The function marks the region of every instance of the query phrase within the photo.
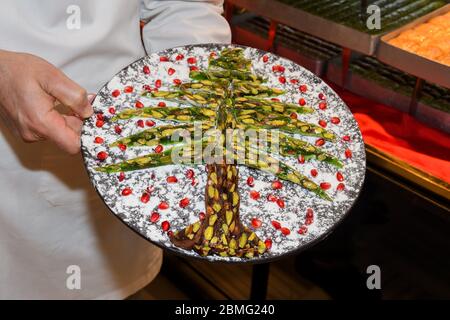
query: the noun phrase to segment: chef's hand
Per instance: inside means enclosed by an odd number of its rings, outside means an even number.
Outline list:
[[[28,54],[4,51],[0,50],[0,113],[9,126],[19,134],[25,142],[34,142],[47,139],[52,141],[63,150],[71,154],[77,154],[80,149],[80,134],[82,123],[81,118],[92,116],[93,110],[85,90],[66,76],[63,72],[41,58]],[[68,114],[63,114],[54,109],[56,104],[61,104],[70,108],[72,112]]]

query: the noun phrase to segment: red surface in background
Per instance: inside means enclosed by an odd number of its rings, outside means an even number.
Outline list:
[[[351,93],[341,88],[333,86],[334,89],[347,104],[353,113],[360,127],[365,143],[372,146],[409,164],[427,173],[450,183],[450,135],[438,130],[429,127],[415,119],[409,115],[395,109]]]

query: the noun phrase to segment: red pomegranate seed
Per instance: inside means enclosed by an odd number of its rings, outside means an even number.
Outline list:
[[[270,58],[266,55],[264,55],[262,59],[264,63],[267,63],[269,59]]]
[[[125,151],[127,148],[127,146],[123,144],[120,143],[119,145],[118,143],[118,147],[121,151]]]
[[[105,151],[100,151],[97,155],[97,159],[101,161],[107,160],[105,159],[109,156],[108,155]]]
[[[143,89],[147,92],[151,92],[152,90],[150,86],[148,85],[143,85]]]
[[[115,108],[114,107],[110,107],[108,111],[109,111],[110,114],[115,114],[116,112]]]
[[[121,193],[123,197],[124,196],[127,196],[131,194],[132,193],[132,189],[128,187],[127,187],[123,189]]]
[[[197,61],[195,57],[189,57],[187,60],[188,64],[196,64]]]
[[[305,99],[304,98],[300,98],[298,102],[298,103],[300,106],[304,106],[306,103]]]
[[[264,243],[267,250],[270,250],[272,246],[272,240],[270,239],[266,239]]]
[[[161,210],[165,210],[169,208],[169,206],[167,202],[160,202],[158,206],[159,209]]]
[[[143,108],[144,106],[144,104],[142,102],[138,101],[136,101],[135,106],[137,108]]]
[[[305,159],[303,155],[299,155],[298,157],[298,161],[300,164],[304,164],[305,163]]]
[[[206,216],[204,212],[200,212],[199,214],[199,218],[200,220],[204,220]]]
[[[144,121],[141,119],[137,121],[136,124],[138,127],[144,128]]]
[[[290,79],[290,83],[293,84],[297,84],[299,82],[298,79]]]
[[[275,202],[277,201],[277,197],[273,196],[275,195],[270,194],[267,196],[267,200],[271,202]]]
[[[179,205],[182,208],[184,208],[189,205],[190,201],[188,198],[184,198],[180,200]]]
[[[216,52],[211,52],[209,56],[212,58],[216,56],[217,55]]]
[[[132,93],[134,89],[132,86],[127,86],[124,88],[124,92],[127,93]]]
[[[198,71],[198,67],[196,66],[190,66],[189,69],[190,67],[190,71]]]
[[[290,118],[296,120],[298,118],[297,113],[294,112],[290,114]]]
[[[279,207],[283,209],[284,207],[285,209],[285,204],[284,200],[280,199],[279,198],[276,202]]]
[[[323,182],[321,183],[320,184],[320,188],[324,190],[326,190],[330,189],[331,185],[331,184],[327,182]]]
[[[275,72],[283,72],[285,71],[285,67],[284,67],[280,65],[275,65],[272,67],[272,71]]]
[[[300,84],[299,89],[302,93],[305,93],[307,90],[307,85],[301,85]]]
[[[177,183],[178,181],[177,177],[175,176],[168,176],[166,179],[167,183]]]
[[[298,231],[299,234],[302,235],[306,234],[307,232],[307,227],[305,226],[301,226],[299,230]]]
[[[168,71],[167,70],[169,76],[173,75],[174,74],[176,70],[172,68],[169,68]]]
[[[142,203],[146,203],[150,200],[150,196],[149,194],[145,192],[145,193],[142,194],[141,199],[140,199]]]
[[[348,158],[352,158],[352,151],[350,149],[346,149],[345,152],[345,156],[348,160]]]
[[[154,186],[152,184],[150,187],[149,185],[146,189],[147,193],[151,194],[154,190]],[[154,173],[152,173],[151,178],[152,179],[156,178],[154,177]]]
[[[258,191],[252,190],[250,192],[250,197],[254,200],[258,200],[260,197],[260,193]]]
[[[350,141],[350,136],[348,135],[346,135],[342,137],[342,140],[346,142]]]
[[[312,209],[310,208],[308,208],[306,212],[306,218],[313,218],[314,214]]]
[[[120,90],[116,89],[117,90],[113,90],[111,94],[113,97],[118,97],[120,94]]]
[[[274,181],[272,183],[272,189],[277,190],[277,189],[281,189],[283,187],[282,183],[278,180]]]
[[[253,218],[251,221],[251,223],[254,228],[258,228],[261,227],[262,223],[262,221],[261,220],[257,218]]]
[[[187,178],[192,179],[194,176],[194,171],[192,169],[188,169],[186,172],[186,174],[185,174]]]
[[[125,180],[125,173],[124,172],[120,172],[118,176],[118,177],[119,182],[123,182],[121,181]]]
[[[150,67],[146,65],[143,67],[143,70],[144,74],[150,74]]]
[[[320,102],[319,105],[319,109],[321,110],[325,110],[327,107],[327,103],[325,102]]]
[[[169,60],[169,58],[165,56],[161,56],[160,58],[160,62],[168,62]]]
[[[289,235],[290,233],[290,229],[289,229],[285,227],[284,227],[280,229],[281,233],[285,236]]]
[[[157,222],[159,220],[160,216],[160,214],[156,212],[152,212],[151,216],[150,217],[150,221],[153,223]]]
[[[344,178],[341,172],[337,172],[336,175],[336,177],[337,181],[341,182],[345,179]]]
[[[345,187],[344,183],[340,183],[338,184],[336,189],[339,191],[343,191],[345,188]]]
[[[305,221],[305,225],[311,225],[313,222],[313,218],[306,218]]]
[[[255,186],[254,185],[254,178],[251,176],[250,175],[247,179],[247,185],[251,187]]]
[[[158,145],[154,148],[154,152],[157,153],[161,153],[163,151],[163,147],[162,145]]]
[[[103,113],[98,113],[97,115],[96,113],[96,118],[99,120],[104,120],[104,118]]]
[[[318,171],[316,169],[312,169],[310,172],[312,177],[316,177],[318,175]]]
[[[184,59],[184,55],[182,54],[178,54],[175,59],[177,60],[175,61],[179,61],[183,59]]]
[[[161,227],[163,231],[168,231],[170,228],[170,223],[166,220],[167,221],[163,221],[161,224]]]
[[[168,236],[171,237],[173,236],[173,231],[171,230],[170,229],[167,233]]]
[[[279,230],[281,227],[281,223],[277,221],[273,220],[274,221],[271,221],[272,226],[276,229]]]
[[[155,86],[156,88],[160,88],[162,84],[162,81],[159,79],[158,78],[155,82]]]
[[[102,120],[97,120],[96,123],[96,127],[100,128],[103,127],[104,123],[104,121]]]
[[[155,122],[152,120],[148,120],[145,122],[146,126],[151,127],[155,125]]]
[[[117,124],[114,128],[114,130],[117,134],[121,134],[122,130],[120,126],[118,125]]]
[[[97,136],[96,138],[95,136],[94,143],[99,144],[103,143],[104,141],[104,139],[100,137]]]
[[[191,181],[191,185],[194,186],[198,184],[198,179],[194,178],[192,178]]]
[[[284,77],[279,77],[278,79],[281,84],[285,84],[286,82],[286,78]]]
[[[166,103],[162,101],[158,103],[158,107],[166,107]]]
[[[315,145],[318,146],[323,146],[325,144],[325,140],[322,138],[320,138],[316,140]]]
[[[336,125],[340,123],[340,118],[338,117],[332,117],[330,121],[332,121],[330,122]]]
[[[177,78],[173,80],[173,83],[176,85],[181,85],[182,81],[179,79]]]
[[[325,97],[323,93],[319,93],[319,95],[318,96],[320,100],[324,100],[325,98]]]
[[[327,122],[324,120],[319,120],[319,122],[318,122],[321,127],[325,128],[327,126]]]
[[[281,101],[277,98],[271,98],[271,101],[279,102]]]

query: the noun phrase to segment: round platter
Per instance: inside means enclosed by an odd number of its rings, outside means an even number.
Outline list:
[[[210,261],[237,263],[256,263],[265,262],[305,249],[323,238],[342,220],[357,198],[363,184],[365,172],[365,149],[358,126],[347,106],[328,85],[309,71],[287,59],[254,48],[231,45],[206,44],[173,48],[147,56],[126,67],[112,78],[98,93],[93,103],[95,114],[85,122],[82,133],[82,152],[88,173],[95,188],[112,213],[141,236],[159,246],[177,253]],[[228,232],[227,243],[228,252],[221,255],[213,250],[202,251],[181,247],[171,240],[178,231],[205,220],[208,175],[204,164],[174,164],[128,171],[114,165],[134,158],[163,153],[174,146],[161,143],[130,144],[129,140],[118,140],[149,130],[181,123],[153,112],[198,106],[195,100],[186,99],[179,92],[182,85],[201,82],[190,78],[195,73],[208,72],[212,60],[224,58],[227,51],[238,51],[246,59],[249,75],[264,78],[263,86],[273,94],[253,96],[252,99],[262,99],[266,109],[277,103],[288,113],[287,124],[306,122],[312,124],[311,128],[322,135],[307,136],[294,132],[284,132],[287,137],[314,147],[315,156],[302,155],[296,149],[273,156],[305,181],[312,182],[322,195],[326,194],[332,200],[327,200],[302,186],[265,171],[238,164],[237,189],[240,196],[238,212],[241,223],[236,222],[247,231],[244,241],[240,232],[232,251]],[[201,227],[202,235],[196,238],[203,247],[214,247],[210,235],[205,235],[205,229]],[[273,114],[267,112],[265,117],[250,116],[266,126]],[[178,97],[168,99],[159,95],[165,91],[178,92]],[[235,82],[234,96],[247,97]],[[333,133],[335,140],[323,139],[323,132]],[[251,243],[256,244],[255,251],[249,254]],[[309,108],[312,113],[304,113],[301,108]],[[282,126],[273,130],[283,133]],[[219,230],[215,229],[214,235],[221,235]],[[225,215],[217,221],[226,221]],[[98,168],[114,168],[109,171]]]

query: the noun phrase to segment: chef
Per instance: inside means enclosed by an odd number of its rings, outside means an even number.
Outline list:
[[[3,0],[0,12],[0,111],[1,119],[0,162],[0,299],[122,299],[134,293],[152,281],[160,269],[162,258],[162,251],[142,239],[127,228],[110,213],[91,186],[79,154],[82,119],[93,114],[89,93],[94,93],[120,69],[148,53],[179,45],[214,42],[230,43],[230,28],[222,16],[223,0],[192,0],[188,1],[166,0]],[[146,22],[140,37],[139,19]],[[67,110],[63,112],[54,105],[64,105]]]

